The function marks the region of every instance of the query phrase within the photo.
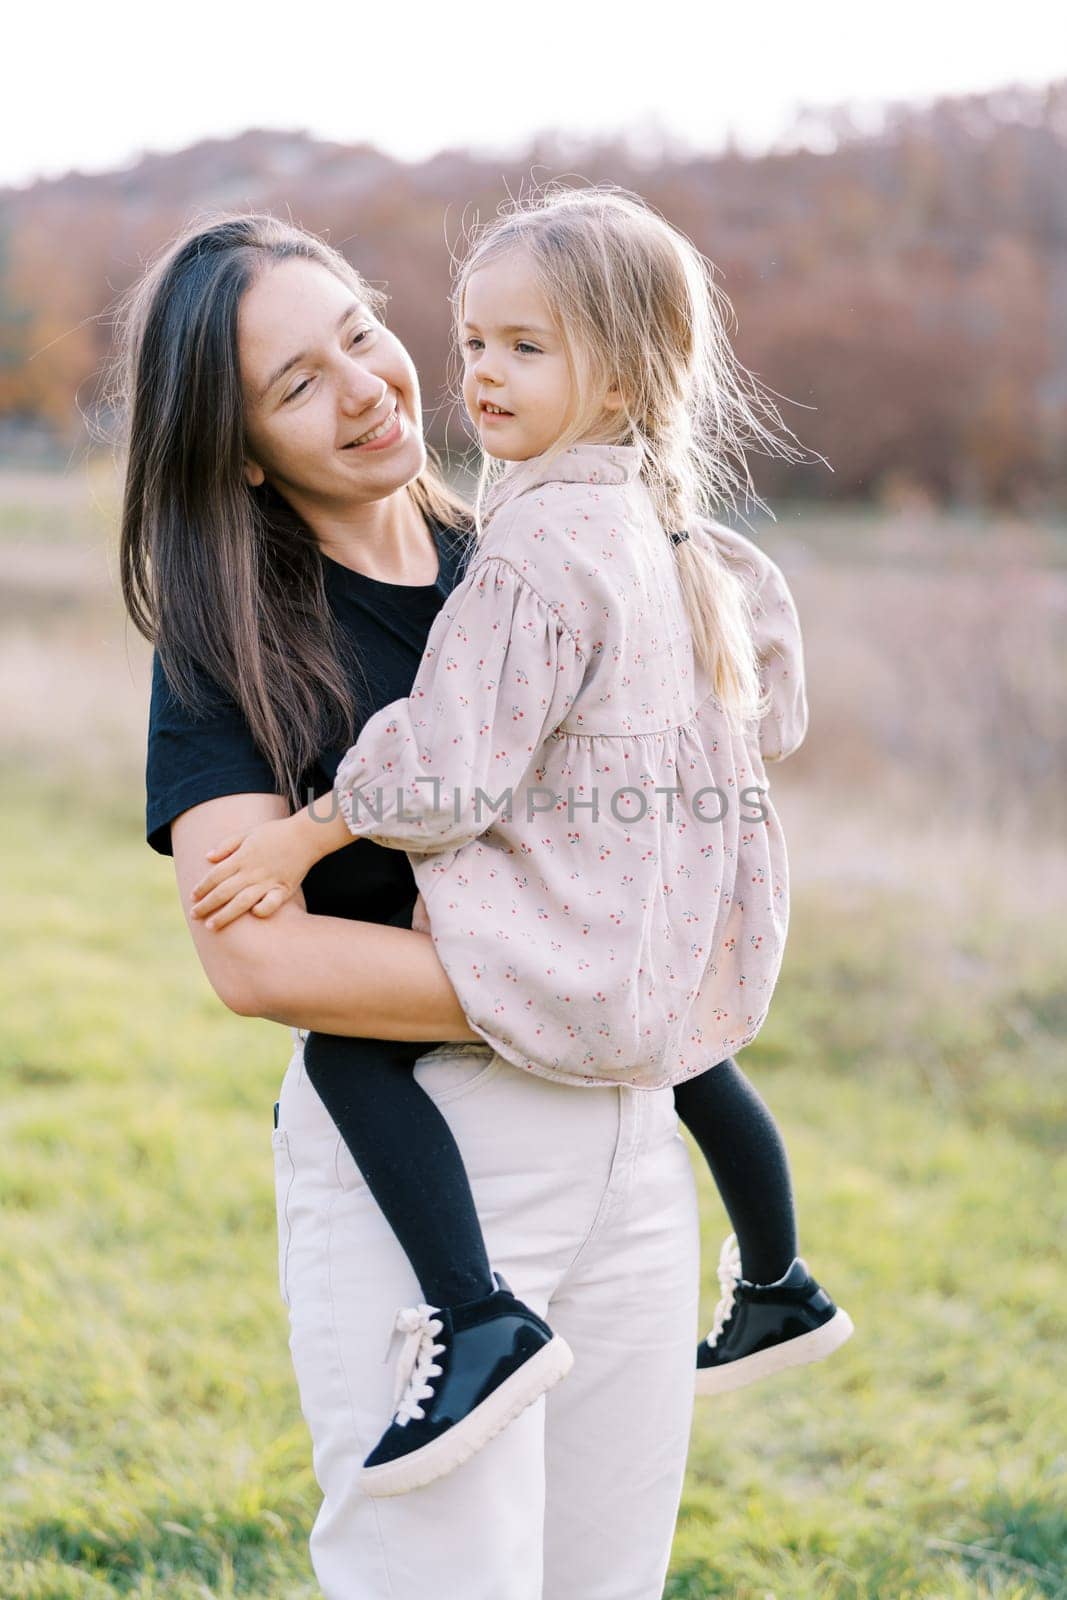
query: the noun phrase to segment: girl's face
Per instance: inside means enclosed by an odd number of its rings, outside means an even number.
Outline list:
[[[239,311],[238,337],[246,422],[246,480],[255,487],[267,479],[313,528],[316,513],[333,514],[384,498],[411,482],[426,464],[417,376],[406,350],[339,278],[317,263],[291,258],[268,267],[244,294]]]
[[[473,272],[465,285],[460,336],[464,359],[463,398],[485,451],[496,459],[525,461],[548,450],[571,422],[576,406],[575,388],[564,345],[526,252],[517,249]]]

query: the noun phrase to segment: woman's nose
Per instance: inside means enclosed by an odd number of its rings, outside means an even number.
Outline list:
[[[387,396],[389,387],[384,379],[354,364],[343,376],[340,393],[341,405],[346,414],[356,416],[380,406]]]

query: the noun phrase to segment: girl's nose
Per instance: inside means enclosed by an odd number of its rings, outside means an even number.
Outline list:
[[[487,351],[483,350],[478,356],[473,367],[473,374],[477,381],[488,384],[496,384],[499,380],[495,367],[495,363],[491,360]]]

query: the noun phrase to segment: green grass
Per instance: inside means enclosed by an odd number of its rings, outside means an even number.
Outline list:
[[[938,927],[920,893],[796,888],[787,967],[770,1021],[743,1061],[788,1133],[807,1257],[855,1318],[857,1337],[829,1363],[700,1407],[667,1597],[773,1600],[1028,1600],[1067,1595],[1067,1410],[1063,1397],[1063,1068],[1067,983],[1052,953],[1066,942],[1050,917],[1009,920],[984,893],[985,913]],[[178,912],[170,866],[144,850],[136,808],[4,782],[5,950],[0,1071],[7,1134],[0,1174],[0,1341],[0,1595],[5,1600],[224,1600],[312,1600],[306,1540],[317,1502],[276,1285],[269,1118],[288,1044],[280,1029],[229,1017],[208,992]],[[725,1218],[705,1182],[706,1312],[715,1304],[714,1266]]]

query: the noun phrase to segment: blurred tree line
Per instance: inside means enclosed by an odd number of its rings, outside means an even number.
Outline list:
[[[996,503],[1031,509],[1067,502],[1067,80],[1047,86],[888,107],[879,132],[860,131],[843,111],[805,114],[789,150],[754,158],[730,150],[710,157],[668,152],[652,160],[623,142],[576,147],[548,134],[508,161],[447,150],[419,164],[403,164],[372,148],[318,142],[303,134],[251,131],[93,177],[76,174],[0,194],[0,447],[42,427],[69,448],[101,411],[115,300],[164,242],[192,216],[224,208],[266,208],[323,233],[391,296],[390,322],[407,342],[422,376],[431,439],[458,449],[466,440],[448,398],[450,253],[461,243],[462,228],[537,177],[612,182],[640,192],[713,259],[739,319],[734,343],[743,362],[780,396],[787,424],[834,467],[753,462],[758,488],[771,496],[884,499],[917,492],[945,502]]]

